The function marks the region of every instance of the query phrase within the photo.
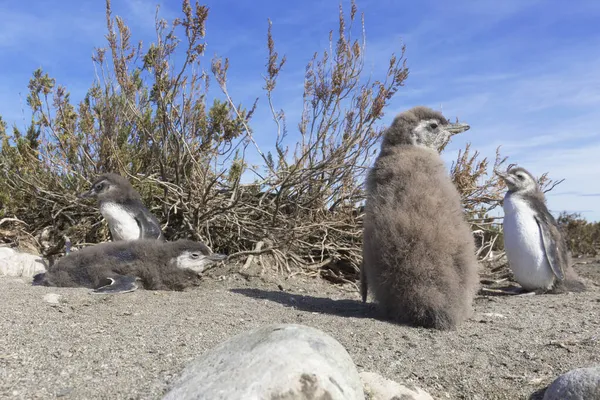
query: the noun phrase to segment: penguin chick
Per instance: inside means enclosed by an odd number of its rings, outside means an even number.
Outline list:
[[[566,242],[555,219],[547,208],[544,194],[533,175],[525,169],[520,167],[512,167],[505,173],[495,172],[506,184],[508,190],[504,197],[503,206],[504,212],[503,229],[504,245],[510,268],[517,282],[527,291],[545,292],[584,291],[585,287],[571,267]]]
[[[34,285],[65,287],[83,287],[92,288],[94,293],[121,293],[133,291],[138,288],[136,281],[140,281],[144,289],[153,290],[182,290],[197,283],[200,275],[207,267],[226,258],[225,255],[212,253],[204,243],[181,239],[171,242],[158,242],[152,239],[141,239],[143,240],[107,242],[87,247],[63,257],[44,273],[34,276]]]
[[[97,197],[100,212],[107,221],[113,241],[125,240],[150,239],[165,240],[158,220],[143,204],[140,196],[127,179],[114,173],[108,173],[100,176],[94,181],[90,190],[79,195],[80,198]]]
[[[437,150],[450,136],[470,129],[466,124],[451,124],[440,113],[425,107],[419,106],[399,114],[384,134],[380,152],[366,179],[366,197],[364,223],[363,263],[361,270],[361,291],[364,302],[370,289],[384,316],[397,322],[442,330],[453,329],[472,314],[472,301],[478,288],[478,266],[472,232],[463,214],[460,195],[455,187]]]

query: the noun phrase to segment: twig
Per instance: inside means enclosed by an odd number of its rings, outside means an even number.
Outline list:
[[[243,264],[242,270],[244,270],[248,268],[252,263],[254,259],[254,253],[259,255],[263,252],[261,250],[264,244],[263,240],[256,243],[256,244],[253,251],[248,257],[244,265]],[[241,253],[237,253],[233,255],[238,255]]]
[[[17,222],[25,225],[28,226],[28,224],[21,220],[17,218],[2,218],[0,221],[0,225],[4,224],[6,222]]]

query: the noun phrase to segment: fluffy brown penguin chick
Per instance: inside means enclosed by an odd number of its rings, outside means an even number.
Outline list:
[[[478,268],[473,235],[463,213],[460,197],[437,150],[450,136],[469,129],[467,124],[451,124],[440,113],[425,107],[419,106],[399,114],[384,134],[380,152],[367,177],[364,228],[363,262],[361,270],[361,293],[365,302],[369,289],[386,318],[401,323],[444,330],[453,329],[471,315],[473,298],[478,288]]]
[[[204,243],[187,240],[179,240],[171,242],[163,242],[152,239],[129,241],[106,242],[84,248],[61,258],[46,272],[34,276],[33,285],[68,287],[85,287],[95,289],[94,293],[118,293],[129,292],[137,289],[137,281],[141,282],[143,288],[153,290],[182,290],[197,283],[200,275],[207,267],[221,260],[225,259],[225,255],[212,253]]]

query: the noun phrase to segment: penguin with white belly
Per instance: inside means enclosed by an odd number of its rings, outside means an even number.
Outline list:
[[[550,213],[546,205],[544,194],[532,174],[521,167],[510,167],[506,173],[495,172],[505,182],[508,189],[503,202],[504,216],[503,227],[504,245],[510,268],[516,280],[526,291],[540,293],[580,292],[586,289],[571,266],[566,242],[555,219]]]
[[[79,195],[80,198],[97,198],[100,211],[108,223],[113,241],[147,239],[166,241],[158,220],[142,202],[140,195],[124,177],[113,173],[107,173],[98,177],[93,183],[90,190]]]

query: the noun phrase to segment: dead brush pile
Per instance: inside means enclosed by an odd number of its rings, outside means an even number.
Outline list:
[[[558,217],[557,221],[567,239],[567,245],[569,249],[574,257],[597,257],[600,253],[600,222],[590,222],[581,217],[581,213],[574,213],[562,212]]]
[[[267,59],[263,101],[244,107],[233,100],[227,85],[229,59],[212,58],[209,71],[203,65],[208,7],[183,0],[181,17],[169,22],[156,18],[156,41],[144,49],[141,42],[134,45],[131,32],[123,19],[112,15],[110,0],[106,0],[107,48],[96,49],[93,58],[97,76],[82,102],[72,104],[68,90],[39,69],[35,71],[28,87],[27,103],[32,113],[31,123],[22,130],[14,127],[11,133],[0,118],[0,202],[2,206],[0,233],[6,243],[30,244],[46,255],[63,252],[65,234],[75,246],[107,240],[108,231],[94,205],[77,200],[76,194],[86,190],[94,177],[103,172],[116,172],[128,178],[163,225],[168,240],[187,237],[205,241],[212,248],[247,264],[269,258],[262,266],[289,274],[300,272],[319,274],[335,281],[356,281],[361,258],[363,179],[376,154],[383,127],[377,125],[391,99],[403,85],[408,75],[403,47],[390,57],[386,75],[375,81],[363,75],[365,44],[363,18],[357,23],[357,6],[352,2],[349,19],[340,6],[338,34],[330,33],[330,48],[313,56],[306,68],[301,117],[290,143],[285,111],[277,109],[272,96],[287,59],[277,53],[269,22],[267,34]],[[488,161],[467,147],[458,157],[451,171],[479,240],[479,257],[489,257],[498,246],[500,230],[488,213],[498,205],[504,187],[494,176],[488,177]],[[272,151],[261,150],[252,131],[252,116],[258,106],[268,107],[274,120],[272,134]],[[362,37],[352,39],[353,25],[358,25]],[[248,163],[249,155],[262,161],[258,166]],[[209,94],[209,87],[216,82],[217,94]],[[497,154],[494,169],[505,161]]]

